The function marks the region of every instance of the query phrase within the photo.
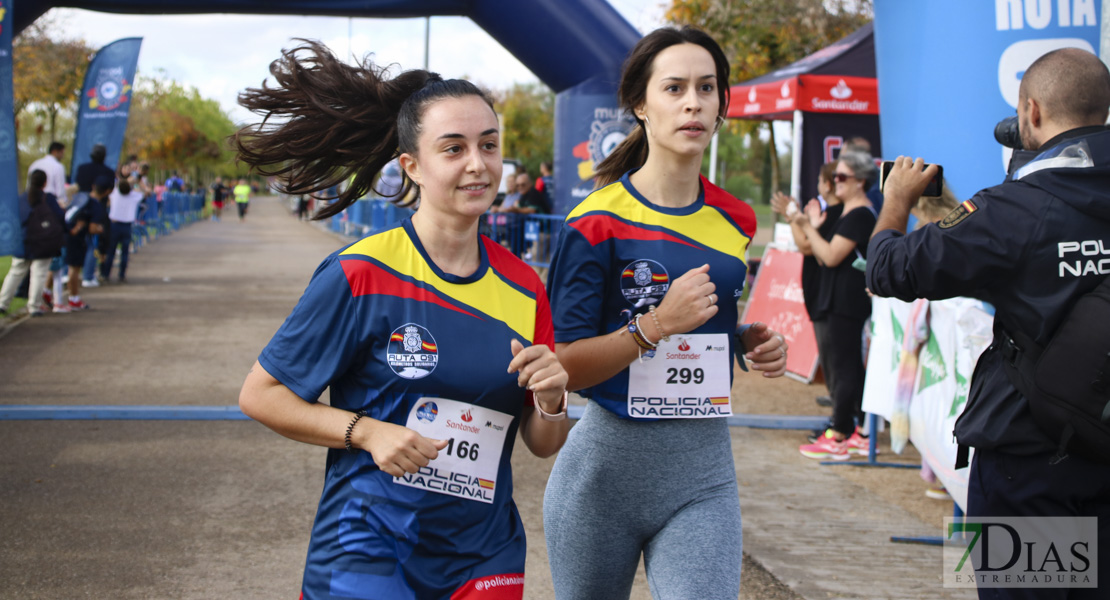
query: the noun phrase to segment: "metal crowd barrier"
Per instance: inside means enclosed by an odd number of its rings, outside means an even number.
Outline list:
[[[152,194],[144,198],[145,210],[141,208],[132,231],[132,241],[136,250],[149,241],[177,230],[200,219],[205,205],[205,193],[190,194],[175,192],[164,192],[162,202],[157,201],[156,196]]]
[[[529,265],[544,268],[549,267],[565,217],[561,215],[547,215],[508,213],[487,213],[480,221],[480,232],[501,244]]]
[[[363,198],[348,207],[342,212],[332,217],[329,224],[330,229],[343,235],[361,238],[393,226],[404,218],[413,215],[413,210],[397,206],[387,200]]]
[[[529,265],[544,268],[549,266],[565,217],[561,215],[542,215],[511,213],[487,213],[480,218],[479,232],[503,245]],[[342,212],[332,217],[328,223],[329,229],[346,236],[361,238],[394,226],[400,220],[413,214],[411,209],[399,207],[384,199],[363,198],[348,207]],[[294,210],[295,199],[290,198],[290,210]]]
[[[196,194],[190,194],[175,192],[166,192],[163,196],[163,218],[176,230],[187,224],[191,224],[199,219],[204,207],[205,197],[204,193]]]

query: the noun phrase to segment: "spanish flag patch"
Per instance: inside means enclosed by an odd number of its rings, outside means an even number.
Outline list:
[[[963,202],[942,219],[939,223],[939,227],[945,229],[953,227],[966,219],[973,213],[978,210],[976,205],[970,199]]]

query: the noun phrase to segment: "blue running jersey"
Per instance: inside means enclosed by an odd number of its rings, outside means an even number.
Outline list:
[[[604,335],[625,327],[629,319],[626,310],[647,315],[649,303],[658,306],[673,279],[704,264],[710,264],[709,276],[715,285],[719,310],[715,316],[691,333],[735,333],[738,321],[737,304],[745,284],[747,269],[744,257],[757,226],[753,208],[701,177],[702,192],[691,206],[671,209],[651,203],[630,184],[629,172],[618,181],[593,192],[568,214],[552,263],[549,281],[556,342],[563,343]],[[629,368],[621,373],[580,393],[623,418],[628,418]],[[735,336],[728,335],[730,355],[735,352]]]
[[[312,533],[303,582],[305,600],[340,598],[372,600],[522,598],[526,537],[512,495],[510,459],[523,405],[531,400],[514,375],[505,372],[512,357],[510,342],[554,345],[550,313],[543,285],[533,270],[498,244],[481,236],[481,266],[471,277],[446,275],[432,263],[407,219],[399,225],[355,243],[323,260],[298,304],[259,357],[261,366],[300,397],[313,403],[329,385],[331,405],[350,411],[365,410],[369,417],[403,426],[414,419],[478,432],[482,428],[497,428],[504,437],[503,448],[481,447],[482,453],[501,453],[488,463],[493,475],[471,478],[443,476],[437,469],[425,468],[414,477],[426,488],[449,490],[450,494],[403,485],[377,467],[369,452],[329,449],[325,482]],[[503,425],[470,416],[476,414],[504,413]],[[464,451],[476,459],[480,451],[476,445]]]

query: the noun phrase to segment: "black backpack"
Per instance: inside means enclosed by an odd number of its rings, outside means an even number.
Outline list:
[[[1043,348],[1016,329],[1004,326],[1005,338],[1001,347],[1006,373],[1019,392],[1027,399],[1031,413],[1040,428],[1058,443],[1058,451],[1052,462],[1059,462],[1071,452],[1103,464],[1110,464],[1110,276],[1092,291],[1080,297]]]
[[[44,197],[32,208],[27,220],[24,232],[24,247],[26,259],[33,259],[52,258],[60,256],[64,241],[64,226],[63,221],[47,203]]]

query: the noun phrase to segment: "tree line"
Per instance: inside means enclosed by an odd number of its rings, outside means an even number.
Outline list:
[[[198,182],[220,175],[230,177],[246,175],[246,168],[237,166],[226,139],[238,128],[215,100],[203,98],[195,88],[186,87],[160,74],[149,76],[140,74],[134,84],[127,132],[121,156],[135,155],[149,163],[155,180],[175,171]],[[22,187],[29,163],[45,154],[50,141],[60,141],[68,147],[62,164],[70,165],[78,103],[89,62],[97,51],[84,40],[59,37],[57,21],[48,15],[37,20],[13,40],[13,90],[19,154],[19,178]]]
[[[731,84],[745,81],[791,63],[851,33],[873,18],[872,0],[672,0],[664,16],[668,24],[697,26],[719,41],[732,65]],[[246,175],[245,167],[237,166],[227,140],[238,127],[216,101],[204,98],[195,90],[158,73],[151,75],[140,74],[135,85],[123,156],[134,155],[150,163],[156,178],[175,170],[201,182],[216,176],[235,177]],[[13,42],[13,75],[21,187],[28,164],[43,155],[53,139],[68,144],[64,164],[69,165],[78,99],[89,62],[96,51],[83,40],[58,38],[56,22],[46,15],[24,30]],[[746,200],[767,202],[773,189],[788,187],[790,153],[779,154],[769,122],[733,120],[720,131],[718,183],[731,193]],[[555,95],[541,83],[524,83],[493,91],[495,107],[501,117],[503,155],[520,160],[530,173],[537,173],[540,162],[553,160]]]

